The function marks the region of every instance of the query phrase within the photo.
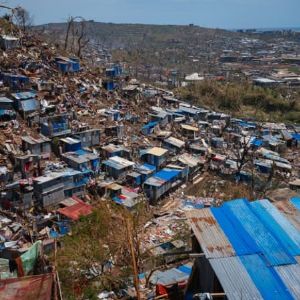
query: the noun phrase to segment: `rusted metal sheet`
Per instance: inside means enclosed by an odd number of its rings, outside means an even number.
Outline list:
[[[29,276],[18,278],[13,278],[2,280],[0,280],[0,299],[3,300],[51,300],[53,280],[53,276],[52,272],[47,274],[33,276]]]
[[[185,212],[190,223],[194,233],[204,253],[207,258],[217,258],[235,256],[236,254],[229,241],[222,230],[211,212],[209,208],[205,209]]]
[[[274,204],[280,212],[282,212],[293,225],[300,231],[300,211],[296,209],[296,207],[289,201],[279,201],[275,203]]]

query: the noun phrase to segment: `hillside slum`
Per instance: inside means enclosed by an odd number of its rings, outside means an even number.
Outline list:
[[[11,294],[11,300],[21,291],[25,296],[32,289],[36,299],[51,299],[52,285],[57,283],[57,276],[51,276],[55,270],[44,254],[56,250],[58,240],[70,231],[70,226],[81,217],[92,213],[96,199],[113,202],[131,211],[141,202],[147,202],[156,215],[144,225],[141,247],[143,252],[150,251],[153,257],[164,257],[162,270],[151,272],[155,266],[150,262],[143,262],[139,269],[139,275],[142,298],[168,297],[169,288],[176,284],[182,292],[192,271],[192,260],[189,256],[182,259],[167,254],[172,250],[187,254],[191,249],[188,241],[177,238],[187,225],[187,211],[220,206],[229,196],[223,193],[221,185],[219,194],[209,194],[210,187],[222,182],[224,186],[234,183],[249,187],[252,199],[266,196],[274,201],[282,196],[286,201],[300,192],[300,126],[280,123],[262,123],[252,120],[236,119],[227,114],[193,106],[182,99],[177,99],[172,92],[144,84],[133,78],[128,77],[123,64],[109,62],[100,68],[94,69],[83,59],[60,55],[55,48],[34,37],[27,37],[22,40],[22,45],[16,42],[7,44],[1,51],[0,62],[1,71],[0,76],[0,174],[1,178],[0,211],[0,278],[5,284],[5,289],[0,291],[0,295]],[[207,178],[213,178],[203,188],[203,193],[188,193],[189,189]],[[99,293],[99,300],[118,297],[111,291]],[[60,290],[54,289],[57,298]]]

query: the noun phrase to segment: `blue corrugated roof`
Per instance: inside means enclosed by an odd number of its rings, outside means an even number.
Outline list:
[[[168,181],[172,179],[180,174],[181,170],[171,169],[165,168],[155,174],[154,176],[158,178],[162,179],[166,181]]]
[[[155,121],[156,122],[150,122],[146,124],[141,128],[144,129],[145,129],[154,127],[159,123]]]
[[[12,95],[15,99],[26,100],[24,99],[34,98],[36,96],[36,92],[34,91],[27,91],[29,92],[25,92],[13,93]]]
[[[232,221],[234,228],[243,227],[247,235],[247,242],[249,237],[249,242],[257,245],[268,261],[270,265],[279,265],[295,263],[296,261],[294,257],[290,255],[277,239],[272,235],[266,227],[261,221],[253,212],[250,208],[250,206],[245,199],[238,200],[227,202],[224,205],[225,210],[228,218]]]
[[[80,149],[74,152],[79,155],[84,155],[88,153],[92,153],[87,151],[86,151],[82,149]]]
[[[300,196],[296,196],[298,197],[294,197],[290,199],[291,203],[300,211]]]
[[[260,200],[262,201],[257,201],[250,203],[251,208],[254,212],[259,218],[266,227],[272,234],[291,255],[295,256],[300,254],[300,235],[298,231],[268,200]]]
[[[296,141],[300,141],[300,133],[295,133],[293,134],[292,135],[293,139],[298,140]]]
[[[28,111],[34,111],[38,109],[38,101],[34,99],[27,99],[29,100],[25,100],[21,101],[21,106],[23,111],[27,112]]]
[[[240,256],[240,259],[254,283],[258,289],[265,300],[275,300],[294,299],[274,269],[271,267],[266,266],[265,262],[262,256],[256,254],[252,255]]]
[[[255,254],[259,252],[259,247],[255,242],[249,235],[243,226],[237,226],[236,223],[232,217],[230,217],[230,213],[227,213],[228,209],[225,206],[217,208],[211,208],[211,210],[218,223],[232,245],[237,255]]]
[[[156,167],[150,164],[145,163],[141,166],[151,171],[155,171],[156,169]]]
[[[223,231],[230,244],[227,245],[234,248],[234,255],[244,267],[263,299],[298,299],[295,287],[297,287],[298,277],[298,263],[294,256],[299,256],[300,250],[300,232],[272,203],[267,200],[260,200],[253,202],[249,202],[245,199],[240,199],[227,202],[222,206],[217,208],[210,208],[213,217],[217,222],[208,224],[211,228],[215,226]],[[233,275],[226,271],[224,272],[218,267],[221,262],[217,259],[209,259],[222,285],[225,284],[226,294],[231,295],[230,289],[234,289],[233,294],[236,292],[236,287],[226,285],[228,277]],[[300,197],[294,197],[289,201],[300,208]],[[209,245],[212,245],[211,241],[216,238],[213,229],[210,229],[212,233],[211,236],[207,235]],[[200,227],[198,234],[205,235]],[[221,260],[229,258],[224,255]],[[286,266],[290,272],[284,271]],[[205,248],[203,240],[201,246]],[[198,239],[200,243],[202,239]]]

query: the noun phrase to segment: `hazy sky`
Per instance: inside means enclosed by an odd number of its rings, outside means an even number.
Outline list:
[[[286,27],[300,27],[300,0],[105,0],[6,0],[5,3],[12,6],[20,5],[29,10],[34,17],[34,24],[40,24],[54,22],[61,22],[66,20],[68,16],[81,16],[85,18],[103,22],[126,23],[165,24],[186,24],[193,23],[201,26],[217,28],[241,28]]]

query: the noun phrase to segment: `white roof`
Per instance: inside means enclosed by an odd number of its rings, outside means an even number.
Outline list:
[[[185,79],[185,80],[192,81],[197,81],[204,80],[204,77],[203,76],[199,76],[199,74],[197,73],[193,73],[191,74],[186,76]]]
[[[152,147],[154,148],[151,148],[145,153],[156,156],[161,156],[168,152],[168,150],[163,148],[157,147]]]

